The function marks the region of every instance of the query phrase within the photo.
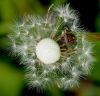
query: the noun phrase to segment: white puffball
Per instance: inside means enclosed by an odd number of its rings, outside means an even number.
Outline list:
[[[38,59],[45,64],[51,64],[57,62],[60,58],[60,53],[61,55],[60,50],[60,48],[58,44],[53,40],[49,38],[46,38],[42,40],[37,44],[36,49],[36,54]]]

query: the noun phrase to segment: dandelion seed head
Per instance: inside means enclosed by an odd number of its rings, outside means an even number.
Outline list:
[[[13,33],[9,36],[11,43],[13,51],[13,54],[15,54],[21,57],[20,63],[24,65],[26,69],[26,76],[29,86],[33,88],[43,89],[47,89],[55,83],[58,87],[64,89],[64,90],[68,89],[70,90],[74,88],[75,86],[79,87],[79,82],[81,77],[88,74],[90,71],[94,59],[92,55],[92,43],[87,40],[86,37],[86,33],[84,33],[84,28],[80,28],[78,16],[77,12],[71,8],[69,4],[66,4],[68,5],[58,7],[52,6],[50,7],[46,16],[44,17],[28,15],[29,16],[24,16],[22,20],[21,21],[16,23],[13,27]],[[50,41],[41,45],[42,47],[39,46],[39,50],[38,54],[42,56],[37,56],[37,46],[42,40],[46,40],[48,37]],[[42,62],[44,61],[42,60],[46,58],[46,62]],[[58,59],[54,60],[57,56]],[[58,45],[58,49],[56,48]],[[59,48],[59,52],[57,51]],[[56,47],[52,47],[55,46],[56,44]],[[47,64],[45,63],[50,62]]]

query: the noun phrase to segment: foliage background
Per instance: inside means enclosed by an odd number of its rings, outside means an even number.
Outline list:
[[[100,6],[100,1],[98,0],[55,0],[0,0],[0,96],[67,96],[100,96],[100,53],[100,34],[99,36],[100,28],[100,10],[99,12]],[[85,80],[81,80],[80,88],[77,89],[72,91],[72,92],[67,91],[63,91],[55,87],[54,89],[45,91],[43,92],[38,92],[34,89],[35,90],[30,90],[26,85],[24,78],[24,67],[21,65],[19,65],[19,58],[16,58],[8,54],[11,53],[7,50],[9,45],[9,41],[7,37],[7,35],[11,32],[10,28],[13,23],[13,21],[15,21],[20,17],[24,15],[31,14],[36,15],[34,14],[38,14],[41,15],[46,14],[48,8],[52,3],[60,5],[63,4],[67,4],[65,3],[70,2],[70,5],[75,9],[79,11],[80,15],[80,22],[82,25],[84,27],[90,30],[92,32],[90,33],[89,34],[89,40],[90,40],[95,43],[94,52],[94,56],[96,59],[96,63],[95,61],[94,67],[90,75]]]

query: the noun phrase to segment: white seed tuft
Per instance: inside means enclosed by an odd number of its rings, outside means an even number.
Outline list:
[[[94,58],[92,56],[92,43],[86,40],[84,30],[83,28],[80,28],[78,17],[75,10],[71,9],[69,4],[66,4],[68,5],[58,7],[52,6],[50,7],[46,16],[46,17],[41,18],[43,17],[37,16],[38,17],[32,16],[25,16],[22,21],[15,24],[12,29],[13,29],[13,33],[9,36],[12,45],[11,50],[15,54],[21,57],[20,63],[27,67],[26,68],[26,77],[29,83],[27,84],[33,88],[35,87],[41,89],[46,89],[50,87],[54,82],[59,88],[66,89],[71,89],[79,85],[80,77],[87,75],[90,71]],[[77,44],[76,44],[74,48],[72,48],[73,44],[71,45],[67,45],[68,49],[64,47],[67,51],[61,51],[61,47],[62,43],[57,42],[61,39],[62,35],[65,31],[66,30],[72,31],[70,32],[75,35]]]

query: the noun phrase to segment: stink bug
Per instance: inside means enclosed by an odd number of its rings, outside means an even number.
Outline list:
[[[77,40],[75,34],[73,34],[70,30],[66,29],[65,29],[63,33],[62,31],[62,34],[59,42],[60,42],[61,47],[63,47],[67,49],[68,48],[74,48],[77,43]]]

